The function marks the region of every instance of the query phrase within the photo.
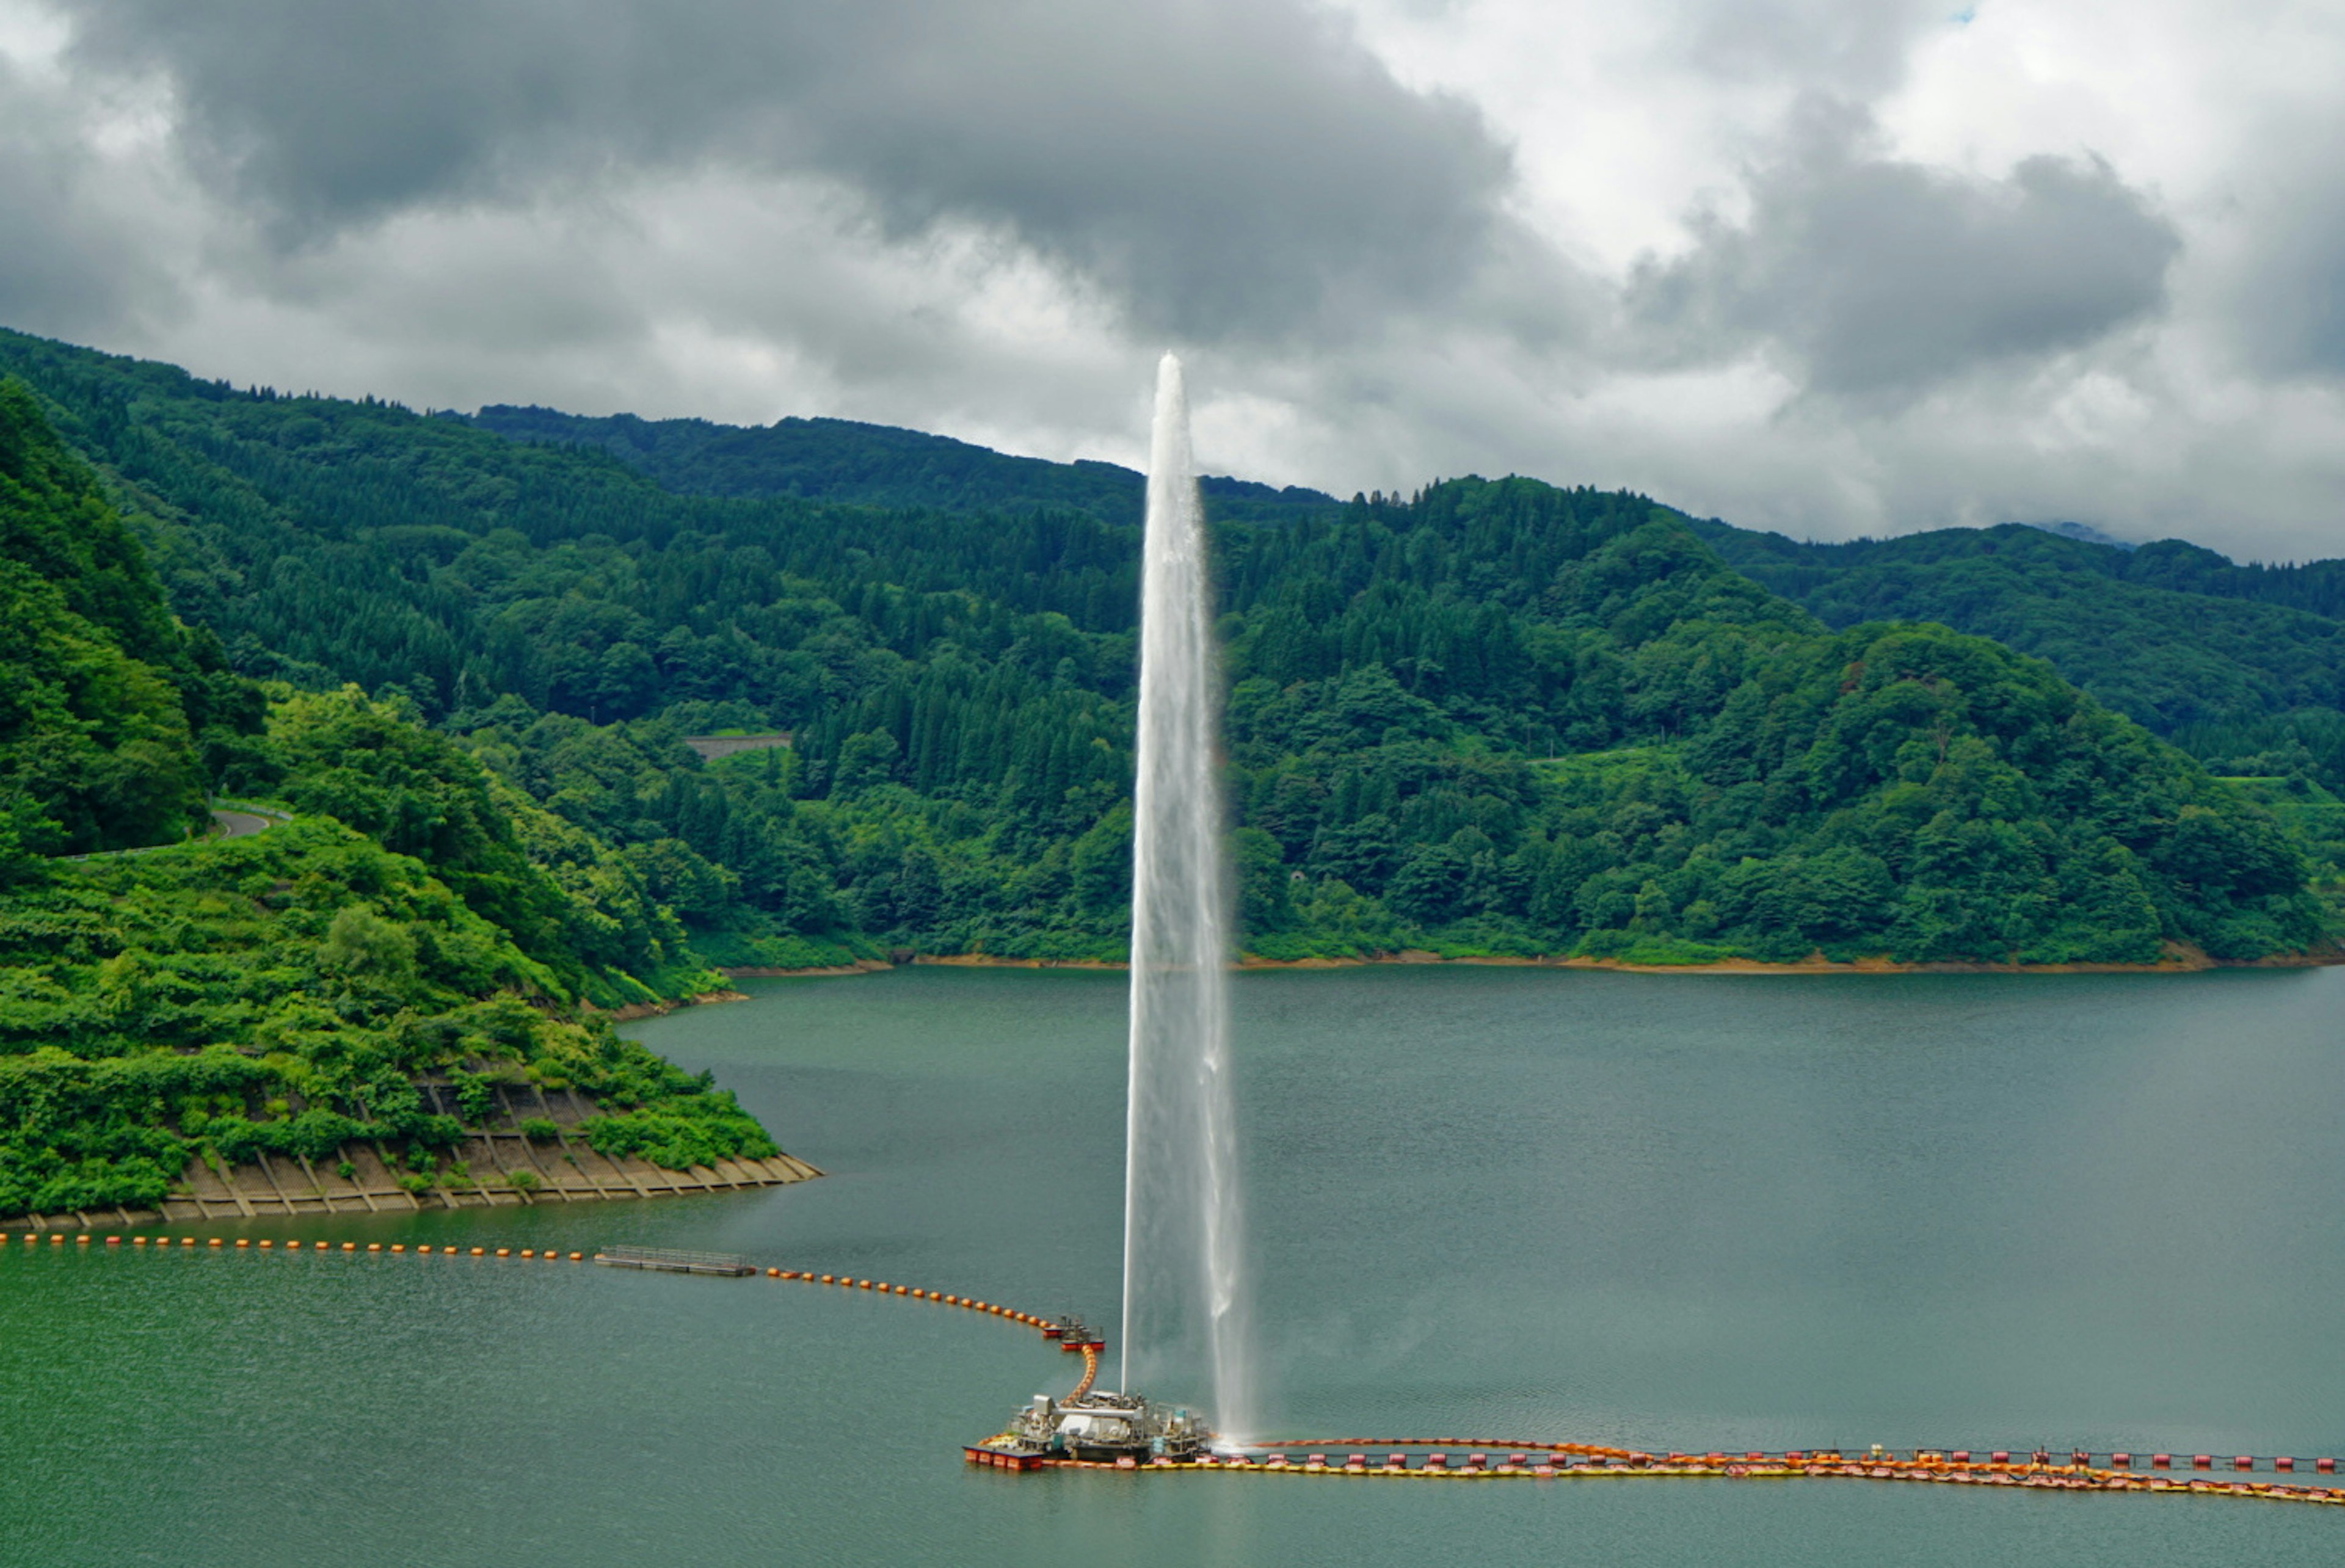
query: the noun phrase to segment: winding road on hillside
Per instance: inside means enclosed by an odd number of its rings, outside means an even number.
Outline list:
[[[214,807],[209,813],[216,828],[207,838],[235,838],[253,835],[289,819],[279,814],[259,811]],[[85,861],[142,855],[171,845],[145,846],[56,857],[67,861]]]

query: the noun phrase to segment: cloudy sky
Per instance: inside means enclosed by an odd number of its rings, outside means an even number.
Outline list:
[[[749,422],[817,413],[916,426],[1038,455],[1139,460],[1152,356],[1185,353],[1209,468],[1350,493],[1475,470],[1639,489],[1695,511],[1820,539],[2010,520],[2080,520],[2131,539],[2181,534],[2247,557],[2345,556],[2345,0],[668,0],[0,1],[0,324],[182,363],[206,376],[466,409],[494,400]]]

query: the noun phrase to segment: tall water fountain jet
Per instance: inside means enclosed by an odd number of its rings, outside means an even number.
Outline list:
[[[1229,887],[1219,774],[1218,710],[1205,529],[1192,460],[1182,365],[1171,353],[1160,362],[1146,503],[1134,841],[1122,1373],[1126,1391],[1143,1375],[1168,1391],[1203,1373],[1210,1377],[1215,1423],[1228,1442],[1253,1431],[1255,1413],[1230,1076]]]

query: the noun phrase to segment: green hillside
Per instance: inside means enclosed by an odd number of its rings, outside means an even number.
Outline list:
[[[256,683],[224,668],[217,638],[174,620],[138,537],[107,500],[96,473],[57,442],[25,388],[0,382],[0,1215],[157,1203],[199,1154],[235,1162],[258,1148],[319,1156],[354,1138],[376,1143],[418,1184],[461,1134],[452,1118],[425,1114],[415,1077],[574,1085],[606,1111],[585,1130],[595,1142],[685,1164],[716,1154],[770,1152],[770,1139],[724,1095],[619,1038],[585,1006],[655,1001],[712,984],[634,863],[509,787],[398,702],[375,702],[352,686],[312,693]],[[208,789],[266,797],[286,820],[249,837],[209,839]]]

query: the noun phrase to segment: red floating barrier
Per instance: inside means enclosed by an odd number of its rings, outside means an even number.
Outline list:
[[[2292,1472],[2295,1468],[2295,1461],[2292,1457],[2281,1456],[2275,1459],[2274,1463],[2276,1470],[2282,1472]]]
[[[2242,1472],[2250,1471],[2254,1468],[2255,1461],[2251,1456],[2240,1455],[2234,1458],[2234,1470]]]
[[[2111,1459],[2112,1468],[2124,1469],[2130,1468],[2132,1462],[2132,1455],[2127,1452],[2113,1452]]]
[[[2170,1454],[2163,1453],[2155,1453],[2152,1457],[2152,1464],[2154,1468],[2163,1469],[2171,1467],[2172,1459]]]
[[[2196,1454],[2192,1456],[2192,1467],[2200,1470],[2208,1470],[2211,1468],[2212,1460],[2210,1455],[2203,1454]]]
[[[2337,1461],[2332,1458],[2324,1457],[2315,1460],[2315,1468],[2317,1472],[2324,1473],[2334,1473],[2337,1469]]]
[[[2009,1451],[1993,1451],[1991,1457],[1991,1462],[1997,1464],[2006,1464],[2010,1462],[2011,1454]]]
[[[1971,1452],[1966,1450],[1954,1450],[1951,1455],[1952,1461],[1956,1463],[1968,1464],[1971,1461]]]
[[[2088,1466],[2091,1456],[2086,1451],[2072,1451],[2072,1462],[2078,1466]]]

